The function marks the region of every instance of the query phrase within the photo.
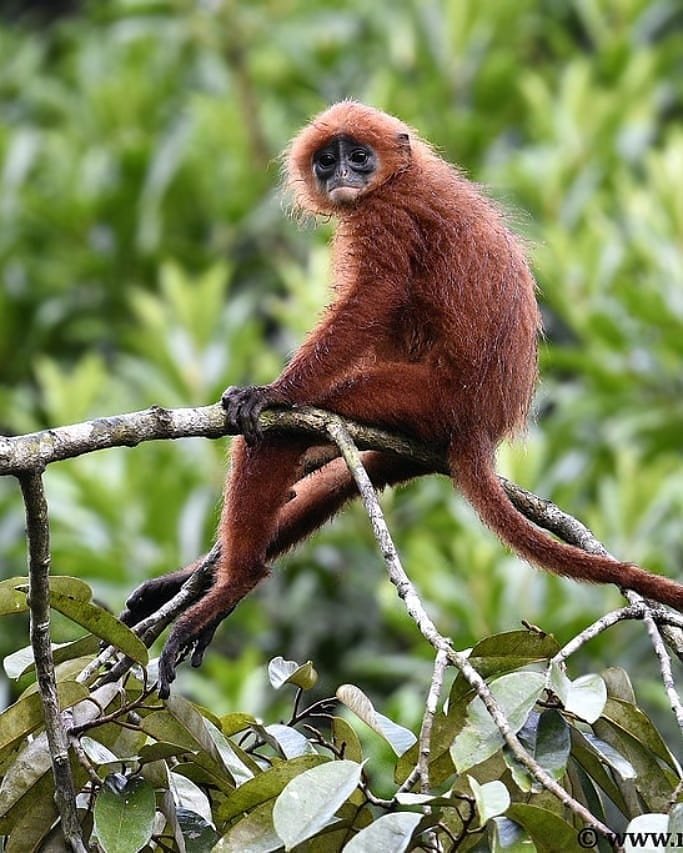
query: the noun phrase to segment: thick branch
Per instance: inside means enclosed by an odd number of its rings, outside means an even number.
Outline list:
[[[205,407],[170,409],[155,406],[145,410],[103,418],[14,437],[0,436],[0,475],[17,474],[63,460],[99,450],[122,446],[133,447],[147,441],[191,437],[217,438],[231,434],[226,424],[224,410],[220,404]],[[359,447],[383,449],[413,458],[447,474],[445,459],[430,449],[403,437],[389,434],[378,429],[349,422],[349,431]],[[260,424],[263,431],[302,432],[324,437],[327,413],[318,409],[305,407],[293,410],[270,410],[261,415]]]
[[[70,764],[67,736],[60,713],[50,636],[49,572],[50,564],[48,509],[40,472],[23,474],[19,479],[25,504],[29,559],[29,583],[30,633],[43,708],[46,731],[55,783],[55,799],[60,816],[65,839],[75,853],[85,853],[86,849],[83,842],[77,816],[75,791]]]
[[[0,476],[33,471],[54,462],[76,457],[94,451],[116,447],[133,447],[146,441],[192,437],[217,438],[232,434],[226,425],[224,410],[220,404],[195,408],[168,409],[156,406],[137,412],[100,418],[90,421],[14,437],[0,436]],[[567,541],[594,553],[605,550],[586,527],[551,503],[501,477],[501,482],[514,505],[529,519]],[[404,436],[345,420],[345,427],[357,447],[391,452],[420,463],[437,473],[450,474],[444,452]],[[310,407],[288,410],[271,410],[263,412],[259,422],[263,432],[302,432],[327,439],[328,412]]]

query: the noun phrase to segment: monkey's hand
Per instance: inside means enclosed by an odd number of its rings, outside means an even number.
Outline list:
[[[290,402],[282,392],[272,386],[261,386],[229,387],[222,395],[221,402],[226,412],[226,417],[228,424],[232,430],[243,435],[248,445],[253,446],[261,439],[262,435],[258,420],[261,413],[264,409],[274,406],[290,406]]]

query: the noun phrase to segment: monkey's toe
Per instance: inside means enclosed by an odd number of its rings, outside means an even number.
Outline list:
[[[158,665],[159,671],[158,692],[160,699],[166,699],[170,696],[171,685],[176,678],[176,666],[184,656],[182,653],[183,642],[174,629],[165,644],[160,656]]]

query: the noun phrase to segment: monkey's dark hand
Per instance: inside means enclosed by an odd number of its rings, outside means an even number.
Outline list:
[[[232,430],[243,435],[248,445],[253,446],[261,439],[262,434],[259,424],[259,416],[264,409],[273,406],[288,406],[289,402],[283,393],[270,386],[250,386],[240,387],[230,386],[222,395],[221,402],[226,412],[226,417],[228,424]]]

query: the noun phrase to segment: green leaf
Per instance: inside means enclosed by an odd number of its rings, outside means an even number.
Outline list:
[[[472,648],[468,660],[484,678],[488,679],[493,675],[520,669],[531,664],[547,660],[552,657],[559,651],[560,647],[552,635],[543,635],[525,629],[494,634],[481,640]],[[460,672],[454,681],[449,702],[449,706],[459,697],[471,689]]]
[[[480,763],[496,753],[502,747],[504,740],[480,698],[476,697],[468,706],[466,724],[456,738],[450,750],[452,758],[458,772],[462,772]],[[545,678],[538,673],[528,672],[504,674],[489,685],[492,693],[501,707],[513,731],[517,732],[523,725],[545,687]]]
[[[28,607],[26,593],[28,586],[28,577],[15,576],[4,580],[0,582],[0,616],[26,612],[28,611]],[[23,586],[22,590],[16,589]]]
[[[311,661],[301,665],[294,661],[290,661],[278,656],[270,661],[268,665],[268,674],[271,685],[277,690],[286,684],[293,684],[305,690],[310,689],[317,683],[318,675]]]
[[[280,724],[272,724],[263,728],[264,735],[273,742],[281,751],[285,758],[290,759],[302,755],[315,753],[315,749],[308,739],[302,733],[291,727]]]
[[[22,699],[11,705],[0,714],[0,750],[7,748],[31,732],[43,723],[43,711],[41,697],[37,692]],[[69,707],[86,698],[89,694],[88,688],[76,682],[64,682],[58,685],[58,695],[61,709]]]
[[[660,761],[648,747],[607,718],[601,717],[593,726],[595,732],[602,740],[607,742],[626,759],[635,771],[635,786],[643,802],[645,810],[652,812],[665,811],[668,807],[674,790],[679,780],[678,775]]]
[[[569,691],[564,703],[566,711],[592,724],[601,716],[607,700],[607,687],[601,676],[596,674],[588,674],[578,678],[570,683]]]
[[[31,807],[37,791],[43,796],[51,797],[52,786],[51,762],[46,733],[43,731],[33,737],[27,745],[23,747],[7,770],[0,785],[0,816],[6,816],[11,809],[14,813]],[[104,685],[90,693],[79,683],[79,693],[84,690],[86,699],[75,704],[72,711],[74,725],[78,726],[91,721],[101,715],[103,709],[107,709],[113,698],[119,695],[120,689],[117,684]],[[58,693],[61,695],[63,685],[58,685]],[[80,772],[76,765],[75,776]]]
[[[60,644],[52,644],[53,658],[55,666],[65,661],[96,653],[99,646],[99,641],[94,635],[89,634],[71,642]],[[34,667],[34,656],[32,646],[27,646],[7,656],[3,662],[3,667],[8,677],[13,679],[17,679],[26,674]]]
[[[333,744],[343,753],[341,757],[360,763],[363,761],[363,753],[361,744],[357,734],[351,725],[343,717],[333,716],[331,722],[331,731]]]
[[[17,576],[0,581],[0,616],[25,612],[29,610],[26,598],[28,587],[28,577]],[[67,595],[82,601],[89,601],[92,595],[92,591],[88,584],[80,579],[67,576],[53,576],[48,579],[51,593]]]
[[[207,796],[201,788],[185,776],[171,771],[169,787],[173,794],[174,800],[177,806],[188,810],[200,816],[208,823],[212,822],[211,806]]]
[[[190,853],[211,853],[218,839],[218,834],[210,822],[200,815],[180,806],[176,811],[176,818],[186,845],[186,850]]]
[[[618,773],[622,780],[631,780],[636,778],[637,774],[632,764],[619,752],[611,745],[604,740],[596,736],[589,732],[581,732],[582,736],[600,758],[602,760]]]
[[[94,829],[100,844],[106,853],[130,853],[141,849],[148,843],[152,835],[156,806],[154,790],[145,780],[139,777],[127,778],[117,774],[112,774],[105,781],[96,798],[94,810]]]
[[[379,853],[379,851],[391,851],[391,853],[403,853],[409,847],[415,830],[423,818],[420,813],[404,812],[397,812],[380,817],[367,827],[363,829],[344,846],[344,853]]]
[[[120,761],[120,758],[109,749],[99,742],[88,736],[81,736],[80,743],[86,755],[91,762],[96,765],[101,765],[108,764]]]
[[[565,720],[559,712],[551,710],[539,714],[531,713],[525,725],[518,733],[518,737],[527,750],[546,771],[558,781],[565,775],[571,746],[570,729]],[[504,750],[504,761],[511,771],[516,782],[522,791],[540,790],[539,784],[533,779],[526,768],[519,764],[508,750]]]
[[[401,756],[411,748],[417,741],[416,736],[409,730],[395,723],[385,716],[376,711],[370,700],[363,691],[354,685],[344,684],[339,687],[336,692],[337,698],[372,729],[383,737],[390,745],[397,756]]]
[[[585,848],[582,848],[577,839],[577,831],[575,827],[568,823],[553,812],[535,805],[521,804],[517,803],[511,805],[507,811],[507,817],[520,824],[531,837],[539,853],[556,853],[560,851],[564,853],[585,853]]]
[[[275,802],[273,798],[262,803],[251,811],[243,818],[233,825],[215,846],[213,853],[272,853],[282,849],[282,840],[275,830],[272,815]]]
[[[627,805],[621,792],[610,773],[605,768],[605,762],[576,728],[572,728],[570,733],[572,745],[571,757],[577,762],[594,784],[599,786],[625,815],[629,814]]]
[[[565,706],[571,687],[571,682],[567,675],[563,666],[553,662],[550,667],[548,675],[548,687],[558,698]]]
[[[276,831],[285,844],[285,849],[290,850],[298,844],[315,835],[332,821],[336,812],[351,795],[361,780],[362,766],[354,762],[343,760],[330,762],[306,771],[289,782],[277,799],[273,812],[273,820]]]
[[[636,705],[636,697],[628,674],[623,668],[617,667],[607,667],[601,674],[606,684],[609,698],[618,699]]]
[[[614,698],[609,698],[606,703],[603,714],[604,717],[626,732],[669,765],[672,769],[677,770],[677,762],[652,722],[642,710],[629,702]]]
[[[57,592],[51,593],[50,603],[52,607],[101,639],[119,649],[128,657],[144,666],[148,663],[148,651],[140,639],[126,626],[112,615],[100,607],[90,602]]]
[[[474,797],[481,826],[485,825],[488,820],[505,812],[510,804],[510,796],[504,784],[496,780],[480,785],[474,777],[468,775],[468,780]]]
[[[223,716],[219,718],[220,726],[221,730],[226,738],[245,730],[257,722],[254,716],[246,713],[234,712]]]
[[[265,802],[275,799],[292,779],[310,769],[330,761],[327,757],[318,754],[302,756],[276,765],[245,782],[232,792],[218,808],[218,819],[223,823],[227,823],[239,814],[246,812]]]
[[[206,718],[204,721],[207,732],[214,746],[213,754],[217,754],[223,767],[229,772],[237,785],[253,777],[256,767],[248,755],[235,744],[226,738],[217,726]]]
[[[488,823],[491,853],[535,853],[536,848],[532,841],[521,826],[508,818],[504,817],[495,817]]]
[[[259,770],[258,765],[243,750],[227,740],[216,726],[209,720],[191,703],[179,695],[173,694],[166,702],[164,711],[153,712],[145,717],[141,724],[144,731],[159,741],[186,746],[189,751],[198,752],[195,762],[199,763],[215,776],[215,781],[227,792],[232,790],[234,784],[238,784],[248,779]]]

